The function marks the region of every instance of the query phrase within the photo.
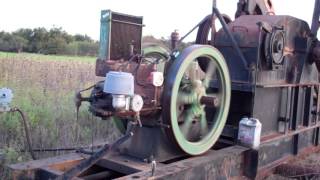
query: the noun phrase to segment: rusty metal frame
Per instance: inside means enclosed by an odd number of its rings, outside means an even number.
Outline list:
[[[164,163],[158,163],[154,176],[151,176],[152,169],[149,162],[144,162],[140,160],[128,157],[115,152],[110,155],[99,160],[95,165],[123,174],[119,179],[180,179],[188,178],[205,179],[216,177],[229,177],[241,179],[245,176],[252,178],[257,177],[264,177],[270,173],[273,168],[284,162],[296,157],[299,157],[311,152],[320,151],[319,143],[312,146],[300,149],[298,156],[293,152],[264,166],[259,165],[259,157],[268,149],[270,145],[277,144],[284,139],[289,138],[294,139],[294,136],[307,132],[311,132],[318,133],[317,137],[319,142],[319,132],[320,122],[311,126],[299,128],[295,131],[290,131],[285,134],[275,134],[263,137],[260,149],[258,151],[235,145],[230,147],[224,148],[220,150],[211,150],[207,153],[201,156],[191,157],[166,164]],[[61,175],[84,160],[89,158],[89,156],[81,153],[70,154],[42,160],[32,161],[27,163],[23,163],[9,166],[13,172],[14,179],[19,179],[22,177],[30,177],[34,180],[36,177],[47,178],[53,178]],[[84,179],[86,178],[78,177],[76,179]],[[101,175],[99,171],[96,176]]]

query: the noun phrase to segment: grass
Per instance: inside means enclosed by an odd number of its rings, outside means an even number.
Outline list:
[[[0,59],[13,59],[22,60],[26,59],[30,60],[53,61],[78,61],[83,62],[94,63],[96,59],[96,57],[84,56],[74,56],[56,55],[46,55],[40,54],[26,53],[22,53],[4,52],[0,52]]]
[[[119,136],[119,132],[115,128],[112,122],[100,120],[89,113],[85,104],[81,107],[79,120],[77,121],[73,99],[76,91],[87,87],[102,79],[95,76],[94,70],[95,70],[94,58],[83,57],[49,56],[34,54],[24,54],[6,53],[0,52],[0,87],[7,87],[12,89],[14,93],[14,98],[12,103],[12,107],[18,107],[28,114],[33,146],[35,148],[50,148],[78,146],[91,144],[92,138],[95,142],[100,141],[112,141]],[[7,179],[7,171],[4,170],[6,165],[13,163],[31,160],[28,153],[21,153],[19,149],[25,149],[26,145],[20,117],[16,114],[8,113],[2,113],[0,116],[0,179]],[[48,154],[39,154],[35,154],[40,158],[56,155],[60,153]]]

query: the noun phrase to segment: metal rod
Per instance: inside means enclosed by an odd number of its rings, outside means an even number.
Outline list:
[[[312,86],[316,86],[319,84],[313,83],[305,83],[301,84],[265,84],[267,85],[261,84],[257,84],[257,87],[264,88],[273,88],[278,87],[276,88],[285,87],[305,87]]]
[[[24,113],[23,111],[22,111],[18,108],[13,108],[12,107],[11,112],[18,112],[20,114],[23,124],[24,129],[27,142],[28,149],[31,156],[33,160],[36,160],[36,157],[33,150],[31,141],[30,134],[27,122],[27,118]]]
[[[47,148],[43,149],[32,149],[33,152],[50,152],[65,151],[73,151],[78,149],[76,148]],[[26,150],[21,149],[20,152],[25,152]]]
[[[179,44],[188,36],[197,28],[201,25],[199,24],[202,24],[206,19],[206,18],[202,20],[195,26],[186,34],[179,40],[178,44]]]
[[[33,152],[49,152],[64,151],[75,151],[79,150],[80,151],[81,149],[90,148],[91,146],[86,146],[84,147],[72,147],[56,148],[46,148],[36,149],[32,149]],[[27,150],[21,149],[20,152],[24,152]],[[98,146],[92,146],[94,147],[101,147],[101,145],[96,145]]]
[[[213,0],[212,8],[211,21],[211,41],[210,43],[213,47],[214,43],[216,30],[215,23],[216,16],[213,10],[213,8],[217,8],[217,0]]]
[[[213,7],[215,7],[216,9],[217,5],[217,0],[213,0]]]
[[[74,167],[67,171],[63,174],[57,177],[56,180],[68,180],[73,178],[77,176],[92,166],[97,162],[103,157],[109,155],[112,150],[116,148],[123,143],[133,136],[133,134],[134,133],[130,132],[125,135],[112,144],[110,145],[104,145],[104,147],[100,150],[94,154],[89,158],[85,160],[84,160]]]
[[[231,41],[233,47],[239,56],[242,62],[245,69],[248,69],[248,65],[246,60],[237,43],[235,39],[228,28],[226,23],[224,19],[219,11],[216,7],[213,7],[213,11],[212,11],[215,15],[216,16],[217,16],[224,30],[227,34]]]
[[[320,0],[315,0],[315,2],[313,16],[311,28],[311,33],[316,37],[317,37],[317,33],[319,28],[319,24],[320,8]]]

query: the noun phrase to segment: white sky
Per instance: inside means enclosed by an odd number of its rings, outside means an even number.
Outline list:
[[[12,32],[20,28],[27,28],[44,27],[49,29],[54,26],[61,27],[69,33],[74,34],[79,33],[88,35],[94,39],[99,40],[100,18],[100,10],[105,9],[110,9],[114,11],[133,15],[144,16],[144,23],[146,26],[144,29],[144,35],[154,35],[157,37],[168,37],[173,30],[178,29],[181,35],[185,34],[189,30],[211,11],[212,0],[160,0],[162,1],[149,0],[85,0],[2,0],[0,10],[0,30]],[[288,14],[305,20],[310,24],[315,0],[273,0],[275,8],[276,14]],[[227,14],[233,19],[238,0],[218,0],[218,7],[221,12]]]

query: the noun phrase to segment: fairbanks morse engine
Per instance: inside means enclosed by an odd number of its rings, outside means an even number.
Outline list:
[[[294,132],[302,127],[309,127],[318,123],[319,103],[319,85],[317,64],[319,64],[320,53],[316,36],[317,28],[311,31],[308,24],[304,21],[294,17],[274,15],[272,4],[255,4],[254,9],[244,2],[240,0],[235,20],[231,20],[228,16],[221,14],[214,6],[212,15],[205,17],[198,25],[198,31],[195,43],[182,51],[178,49],[179,37],[177,32],[172,33],[172,47],[171,51],[157,45],[149,44],[142,45],[142,30],[143,24],[142,17],[133,16],[117,13],[107,10],[101,12],[100,53],[96,63],[96,75],[106,78],[94,86],[90,97],[84,98],[78,93],[78,104],[82,101],[90,101],[89,110],[96,116],[100,117],[104,120],[112,119],[123,134],[132,126],[137,126],[134,136],[120,148],[120,152],[141,159],[156,159],[161,162],[185,155],[199,155],[204,153],[215,145],[220,147],[233,145],[237,143],[239,122],[243,117],[255,117],[262,123],[261,142],[269,142],[276,135]],[[303,143],[307,144],[312,142],[305,141],[298,143],[299,137],[294,136],[292,140],[278,144],[276,148],[286,147],[290,144],[299,144],[293,150],[298,152]],[[222,28],[218,30],[212,25],[215,20],[220,20]],[[275,158],[281,158],[284,152],[271,155]],[[260,164],[267,164],[270,160],[262,160]]]

